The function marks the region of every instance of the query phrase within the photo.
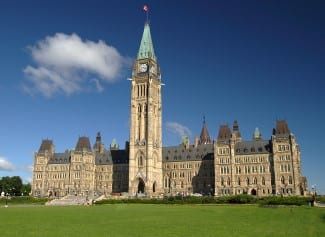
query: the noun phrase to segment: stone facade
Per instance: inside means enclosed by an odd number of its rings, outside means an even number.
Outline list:
[[[188,137],[183,138],[180,145],[171,147],[162,147],[162,117],[161,82],[160,69],[154,51],[151,38],[149,24],[146,22],[139,51],[133,66],[131,82],[130,123],[130,140],[126,144],[124,149],[120,149],[115,139],[107,150],[102,142],[99,132],[92,148],[88,137],[79,137],[75,149],[59,153],[55,152],[54,145],[51,140],[43,140],[39,149],[34,156],[34,166],[32,188],[32,195],[39,196],[61,197],[70,194],[85,196],[113,195],[126,192],[130,195],[145,194],[149,196],[168,195],[187,195],[195,193],[220,196],[246,193],[259,196],[270,195],[304,195],[307,188],[306,178],[301,175],[300,149],[294,136],[289,129],[286,121],[278,121],[270,139],[264,141],[257,128],[251,141],[243,141],[239,129],[238,121],[235,121],[231,130],[228,125],[221,125],[216,140],[211,139],[204,119],[200,136],[191,145]]]
[[[215,164],[215,172],[216,176],[215,183],[215,191],[216,195],[221,195],[240,194],[244,193],[262,196],[275,194],[280,195],[304,195],[307,188],[306,180],[301,174],[300,148],[295,139],[295,136],[290,131],[286,121],[277,121],[277,123],[270,140],[263,140],[261,135],[257,129],[255,130],[252,141],[242,141],[239,131],[237,122],[235,121],[232,132],[228,126],[221,126],[219,132],[218,137],[214,144]]]

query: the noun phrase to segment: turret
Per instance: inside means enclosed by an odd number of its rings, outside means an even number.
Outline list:
[[[263,139],[262,136],[262,135],[257,127],[256,126],[253,136],[253,140],[255,141],[259,141]]]
[[[237,120],[234,120],[233,125],[232,139],[234,143],[239,142],[237,141],[242,141],[241,135],[239,130],[239,126]]]
[[[98,132],[96,137],[96,141],[93,147],[94,151],[98,153],[103,153],[105,148],[104,144],[102,144],[101,137],[101,136],[100,132]]]
[[[183,137],[182,135],[181,144],[182,145],[186,148],[189,148],[190,144],[190,141],[188,136],[184,135]]]
[[[118,146],[117,142],[115,138],[111,141],[113,142],[110,144],[110,150],[118,150],[119,148],[119,144]]]

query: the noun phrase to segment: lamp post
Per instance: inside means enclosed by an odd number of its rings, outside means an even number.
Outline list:
[[[314,206],[315,204],[317,192],[316,194],[316,185],[314,185],[316,184],[312,185],[312,201],[311,206]]]
[[[6,196],[5,201],[6,199],[5,204],[6,209],[8,206],[8,201],[10,194],[8,193],[6,193]]]

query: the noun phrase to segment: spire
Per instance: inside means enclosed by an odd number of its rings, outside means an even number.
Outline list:
[[[200,144],[210,144],[211,142],[211,140],[206,126],[205,117],[203,117],[203,126],[201,132],[199,143]]]
[[[149,23],[147,22],[146,21],[144,28],[139,50],[138,52],[137,59],[142,59],[151,58],[155,60],[156,60],[156,56],[155,55],[152,41],[151,36]]]

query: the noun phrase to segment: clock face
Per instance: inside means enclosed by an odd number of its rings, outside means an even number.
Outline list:
[[[140,69],[139,67],[140,72],[146,72],[148,68],[147,64],[140,64]]]

